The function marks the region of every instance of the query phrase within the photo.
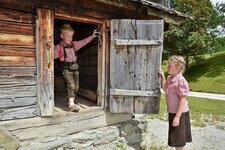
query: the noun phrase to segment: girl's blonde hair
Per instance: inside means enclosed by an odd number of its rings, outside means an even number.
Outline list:
[[[171,61],[172,61],[177,65],[175,66],[179,66],[181,69],[182,73],[186,72],[185,71],[186,62],[185,61],[183,56],[175,55],[171,55],[173,56],[170,56],[168,60]]]
[[[69,24],[65,24],[60,28],[60,32],[61,34],[66,31],[75,32],[71,25]]]

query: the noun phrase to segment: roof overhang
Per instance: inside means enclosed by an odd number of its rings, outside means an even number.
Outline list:
[[[148,0],[95,0],[95,1],[118,7],[130,10],[141,9],[145,9],[147,12],[147,14],[145,15],[150,16],[154,18],[161,19],[162,19],[166,22],[172,24],[176,24],[178,25],[184,23],[188,16],[180,12],[166,7],[157,3],[152,2]]]

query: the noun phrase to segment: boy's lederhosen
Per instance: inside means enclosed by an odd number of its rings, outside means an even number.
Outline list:
[[[183,112],[180,118],[179,126],[175,127],[172,126],[173,121],[175,116],[176,116],[176,113],[170,113],[168,114],[169,120],[169,126],[168,141],[168,145],[174,147],[182,147],[186,145],[186,142],[192,142],[191,129],[190,121],[189,112]]]
[[[64,48],[63,46],[64,54],[64,61],[61,62],[62,73],[64,77],[66,83],[67,89],[67,93],[69,98],[73,97],[74,98],[76,97],[79,87],[79,67],[77,61],[71,62],[67,62],[65,61],[67,56],[66,53],[65,49],[68,48],[72,48],[72,46],[65,46]],[[75,65],[75,68],[71,68],[72,65]]]

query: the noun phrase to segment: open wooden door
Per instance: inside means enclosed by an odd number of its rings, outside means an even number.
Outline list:
[[[111,20],[111,34],[110,57],[110,111],[114,113],[159,113],[160,95],[160,79],[158,74],[161,61],[162,50],[163,46],[163,30],[164,22],[161,20],[130,20],[127,19],[123,20]]]

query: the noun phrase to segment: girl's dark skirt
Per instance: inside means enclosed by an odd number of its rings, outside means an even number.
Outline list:
[[[174,147],[182,147],[186,145],[186,142],[192,142],[191,129],[190,121],[189,112],[185,112],[184,114],[183,112],[180,118],[180,121],[179,126],[175,127],[172,126],[173,120],[176,114],[174,113],[169,113],[169,126],[168,141],[168,145]]]

